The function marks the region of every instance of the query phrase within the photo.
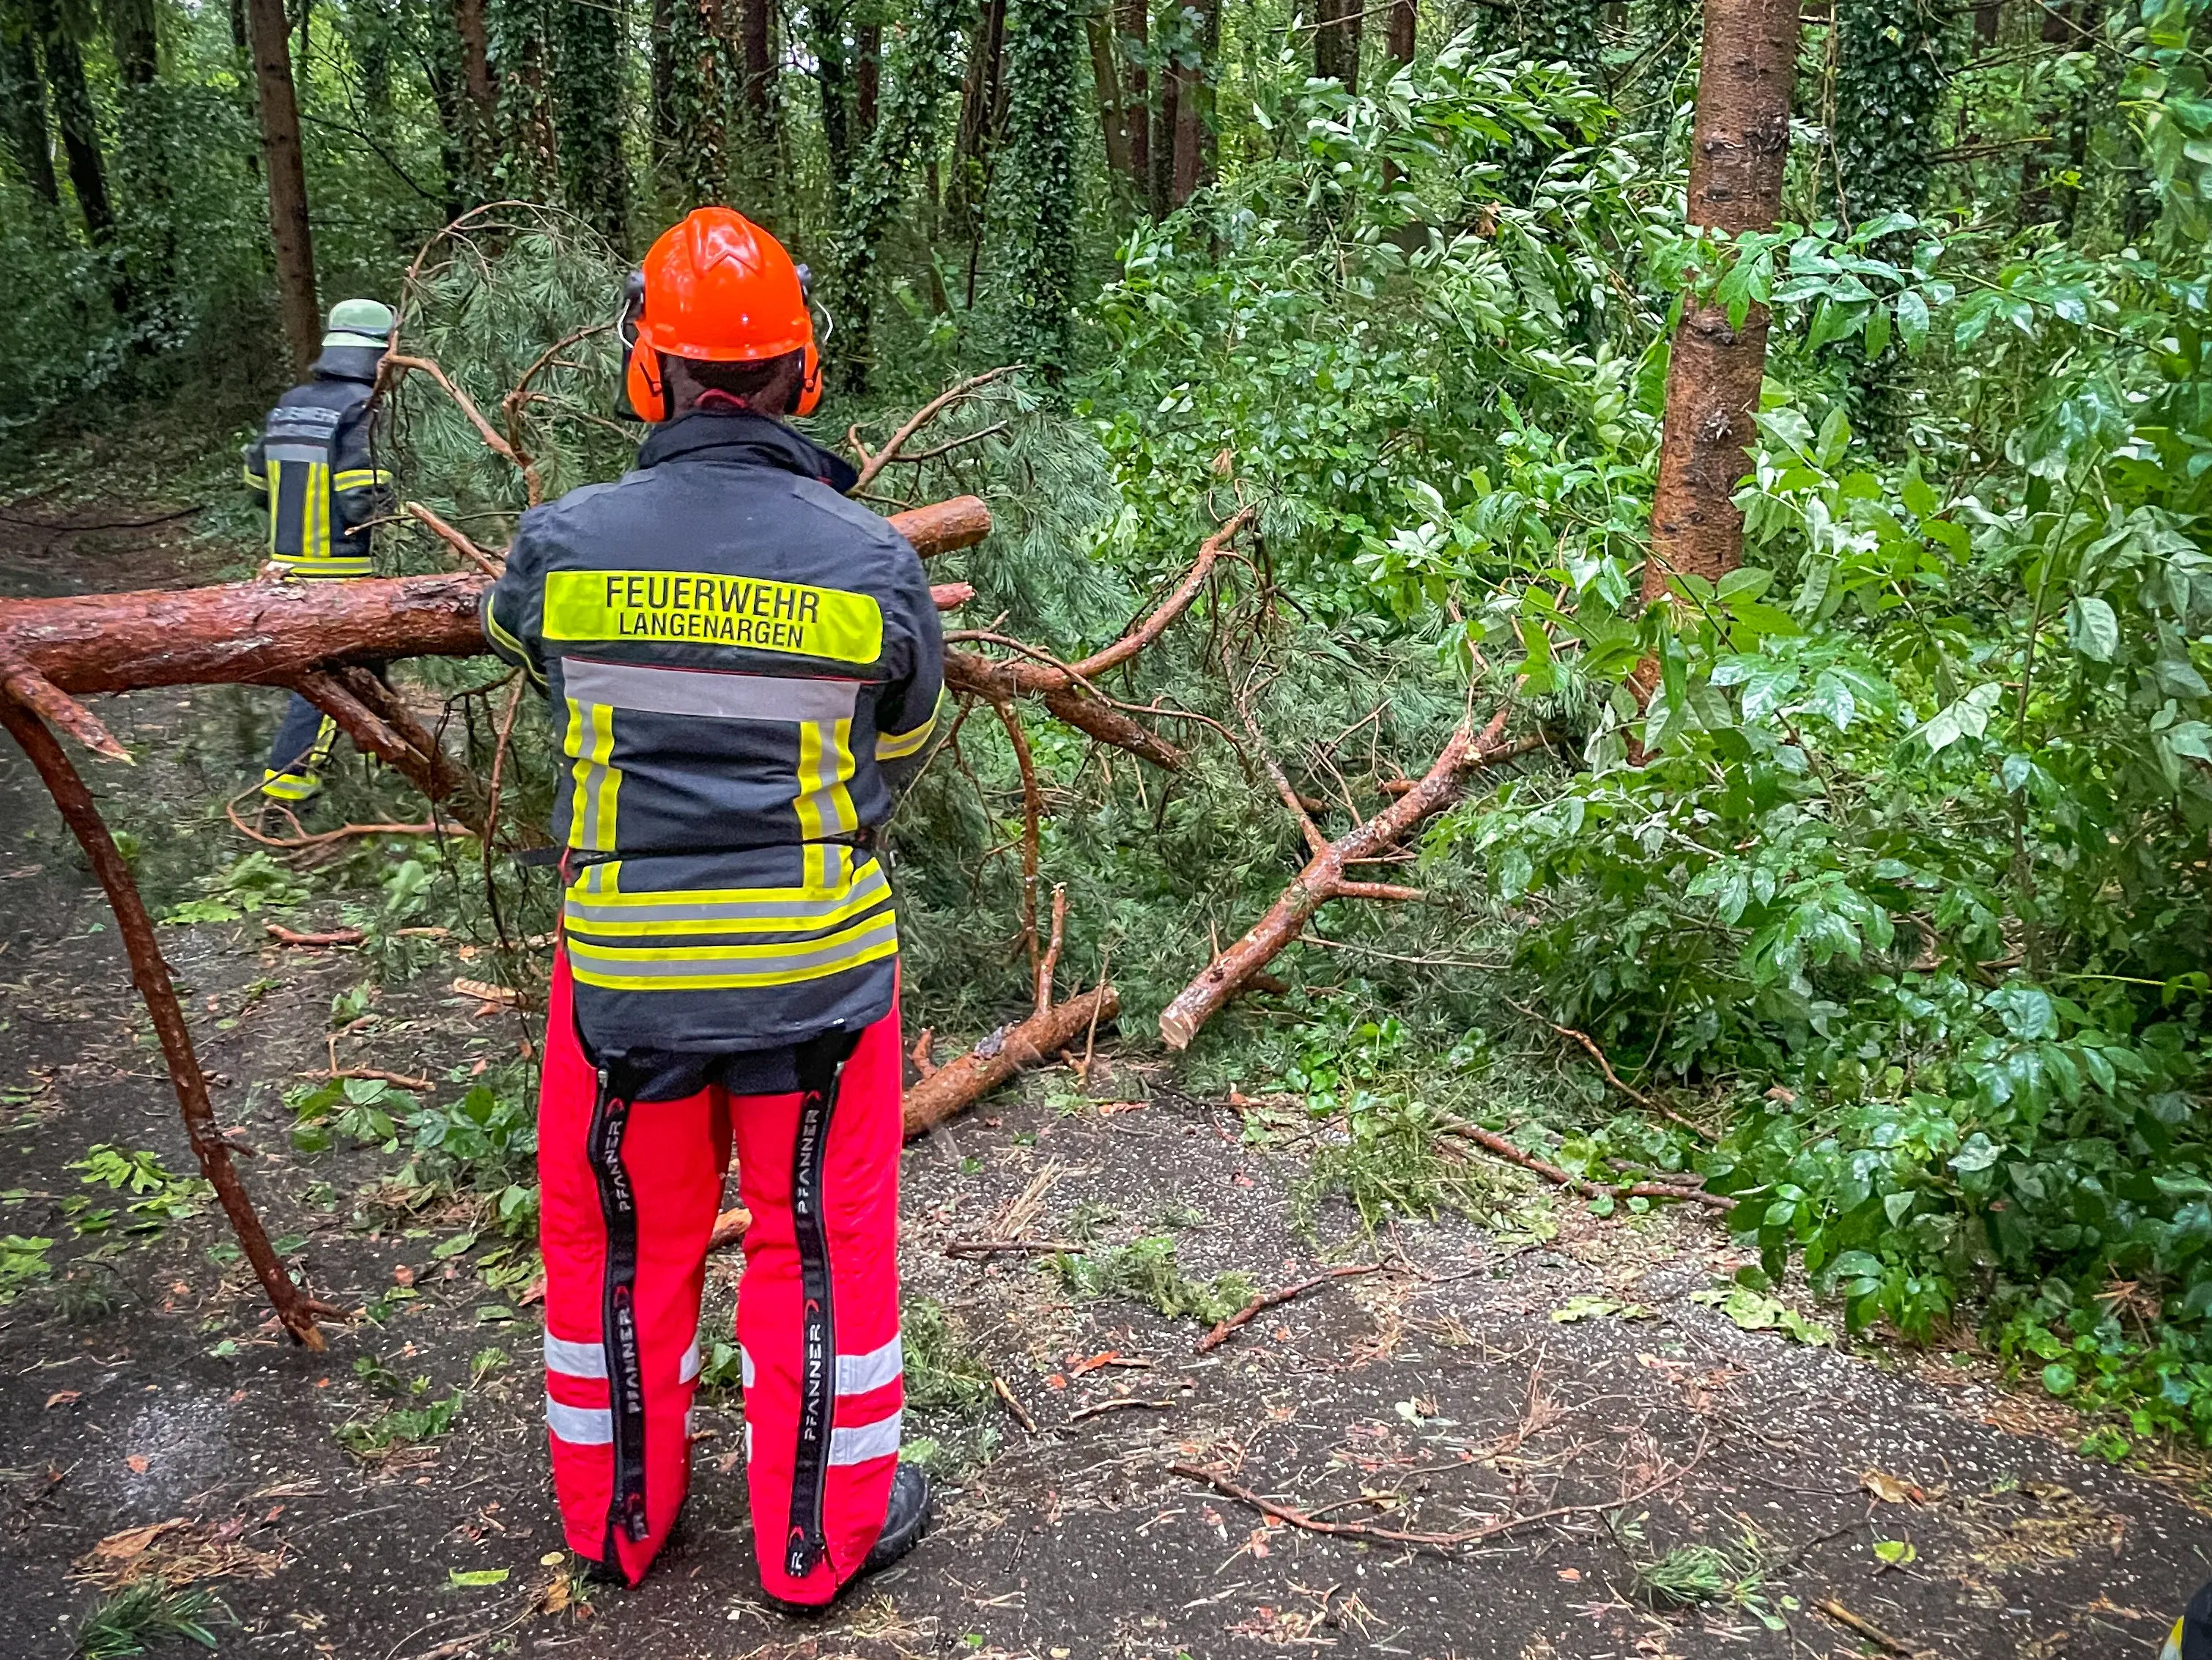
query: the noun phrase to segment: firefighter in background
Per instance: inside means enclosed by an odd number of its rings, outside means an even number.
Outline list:
[[[389,510],[392,475],[377,465],[374,430],[374,386],[395,320],[390,308],[374,300],[349,299],[335,306],[309,380],[283,394],[245,456],[244,481],[264,499],[268,510],[267,561],[289,576],[314,581],[371,575],[370,520]],[[268,800],[293,806],[313,798],[323,787],[318,769],[328,758],[335,736],[335,724],[303,696],[295,692],[276,733],[264,770],[262,792]]]
[[[2160,1660],[2212,1660],[2212,1583],[2208,1583],[2197,1592],[2180,1619],[2177,1620],[2161,1651]]]
[[[567,891],[550,991],[539,1117],[548,1414],[556,1493],[570,1548],[634,1586],[674,1526],[687,1491],[704,1259],[734,1134],[749,1226],[738,1310],[749,1491],[763,1589],[787,1608],[820,1608],[855,1578],[903,1555],[927,1523],[927,1479],[897,1459],[903,1394],[896,1234],[902,1128],[896,920],[874,834],[926,755],[942,693],[941,629],[919,557],[882,519],[845,500],[854,471],[782,423],[819,400],[821,368],[801,275],[777,241],[728,208],[705,208],[660,237],[632,280],[623,321],[629,402],[655,428],[624,478],[580,489],[526,514],[482,615],[487,638],[544,690],[564,745],[553,824]]]

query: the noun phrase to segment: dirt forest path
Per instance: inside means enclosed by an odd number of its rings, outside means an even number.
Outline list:
[[[557,1654],[568,1660],[727,1660],[738,1655],[1219,1657],[1281,1651],[1511,1660],[1645,1656],[2148,1657],[2212,1559],[2198,1478],[2085,1460],[2071,1414],[1993,1389],[1984,1365],[1940,1355],[1856,1356],[1792,1340],[1771,1305],[1716,1306],[1741,1255],[1699,1216],[1592,1217],[1501,1172],[1498,1228],[1453,1220],[1366,1234],[1333,1201],[1297,1225],[1307,1152],[1290,1117],[1178,1094],[1166,1073],[1133,1059],[1037,1077],[907,1152],[904,1195],[914,1439],[941,1471],[939,1523],[915,1555],[823,1622],[794,1626],[754,1600],[734,1377],[704,1401],[685,1531],[643,1589],[626,1595],[573,1578],[549,1504],[531,1278],[474,1203],[409,1201],[389,1185],[402,1157],[369,1146],[298,1152],[282,1090],[327,1065],[332,1001],[369,977],[353,952],[278,949],[255,917],[163,929],[246,1177],[285,1251],[319,1296],[364,1313],[315,1355],[282,1342],[210,1207],[196,1216],[88,1218],[77,1162],[104,1142],[190,1168],[180,1128],[100,901],[24,763],[0,757],[0,1233],[56,1242],[0,1313],[0,1657],[62,1657],[102,1589],[150,1572],[212,1590],[235,1622],[215,1626],[222,1655],[395,1660]],[[246,773],[276,699],[228,691],[119,699],[102,711],[143,763],[94,774],[150,881],[215,866],[205,807]],[[513,1058],[522,1019],[450,988],[470,964],[447,955],[347,1017],[352,1061],[433,1079],[430,1101],[456,1100],[478,1063]],[[18,593],[176,581],[193,567],[161,526],[58,533],[0,530],[0,584]],[[1159,1311],[1223,1274],[1273,1288],[1358,1262],[1381,1265],[1273,1308],[1203,1354],[1204,1322]],[[739,1261],[729,1253],[709,1273],[709,1383],[735,1372],[726,1340]],[[1007,1242],[1067,1242],[1067,1268],[1054,1264]],[[404,1414],[453,1402],[443,1432]]]

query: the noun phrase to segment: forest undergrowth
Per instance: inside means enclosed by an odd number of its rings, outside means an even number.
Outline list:
[[[1199,541],[1248,504],[1258,520],[1188,614],[1111,683],[1188,757],[1170,773],[1025,714],[1042,791],[1041,886],[1067,894],[1066,978],[1121,988],[1121,1050],[1145,1055],[1158,1010],[1266,907],[1306,856],[1266,757],[1328,836],[1379,812],[1471,710],[1546,741],[1432,825],[1401,866],[1418,903],[1336,901],[1182,1062],[1185,1088],[1241,1093],[1253,1137],[1315,1138],[1317,1176],[1374,1222],[1488,1202],[1449,1126],[1471,1123],[1589,1183],[1702,1182],[1775,1280],[1802,1274],[1855,1330],[1988,1346],[2013,1372],[2123,1424],[2096,1444],[2212,1437],[2212,1140],[2205,1133],[2212,762],[2212,369],[2207,338],[2212,137],[2197,6],[2168,0],[2112,19],[2076,71],[2107,75],[2134,159],[2074,176],[2066,224],[1908,180],[1882,212],[1844,212],[1831,134],[1801,123],[1779,227],[1728,240],[1680,226],[1685,117],[1630,119],[1586,73],[1460,37],[1362,93],[1252,58],[1258,137],[1181,210],[1129,229],[1066,358],[973,387],[871,494],[885,508],[973,491],[992,503],[995,535],[932,569],[976,591],[952,623],[1069,658],[1119,637],[1188,567]],[[592,228],[556,210],[495,210],[435,238],[406,277],[400,346],[437,361],[529,459],[546,495],[621,471],[636,434],[609,419],[620,255]],[[1027,996],[1021,775],[1000,722],[969,707],[893,823],[911,1023],[980,1034]],[[1742,569],[1646,604],[1643,576],[1671,325],[1698,299],[1773,316]],[[506,985],[544,975],[550,879],[455,843],[357,844],[303,877],[258,851],[169,896],[179,921],[262,914],[274,884],[344,886],[379,974],[420,972],[406,930],[435,924],[471,939]],[[400,383],[391,441],[403,492],[495,550],[526,499],[526,482],[421,374]],[[877,317],[884,373],[817,432],[874,443],[940,384],[1012,360],[988,329],[948,343],[920,311]],[[389,1139],[519,1134],[516,1076],[476,1125],[415,1123],[348,1091],[298,1104],[303,1131]],[[488,766],[517,691],[482,660],[410,670],[445,702],[453,743]],[[508,757],[509,816],[542,816],[553,773],[545,730],[526,708]],[[328,811],[358,819],[407,815],[395,786],[354,767]],[[447,569],[443,544],[410,520],[386,532],[398,569]],[[520,1177],[486,1188],[505,1221],[527,1232]],[[209,516],[208,534],[251,543],[244,503]]]

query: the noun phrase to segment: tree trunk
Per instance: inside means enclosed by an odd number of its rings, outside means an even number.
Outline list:
[[[1753,306],[1740,330],[1730,327],[1725,306],[1687,307],[1673,343],[1644,593],[1648,601],[1666,595],[1670,575],[1681,572],[1715,580],[1742,562],[1742,518],[1730,499],[1746,470],[1765,357],[1768,319],[1764,308]],[[1771,227],[1778,213],[1788,143],[1790,99],[1800,25],[1797,0],[1705,0],[1703,53],[1692,147],[1688,222],[1731,234]]]
[[[833,203],[842,206],[852,167],[851,107],[852,67],[844,36],[844,0],[809,0],[807,9],[820,104],[821,125],[831,185]]]
[[[1387,15],[1386,54],[1395,66],[1412,64],[1415,54],[1418,14],[1418,0],[1390,0]]]
[[[0,105],[3,105],[9,149],[28,189],[51,209],[59,206],[58,183],[52,157],[48,103],[33,36],[27,29],[18,32],[0,30]]]
[[[855,26],[854,120],[855,125],[854,143],[864,146],[872,136],[878,124],[882,72],[882,27],[878,22],[866,22]]]
[[[491,74],[484,0],[455,0],[453,15],[459,43],[463,85],[466,100],[467,163],[471,178],[469,195],[480,200],[489,179],[495,153],[496,98]]]
[[[97,245],[106,246],[113,238],[114,216],[106,185],[105,164],[99,143],[95,112],[78,46],[69,33],[55,0],[32,0],[30,13],[33,29],[39,35],[45,70],[60,131],[68,173],[88,236]]]
[[[989,154],[1003,82],[1006,0],[987,0],[971,42],[963,82],[961,109],[945,205],[946,229],[953,235],[972,239],[978,234],[988,179]]]
[[[1131,152],[1125,102],[1118,82],[1112,18],[1105,12],[1091,12],[1085,20],[1093,75],[1095,98],[1100,118],[1103,146],[1109,170],[1119,176],[1131,177]]]
[[[727,44],[720,0],[663,0],[663,32],[655,35],[656,71],[666,82],[657,93],[665,102],[657,113],[654,149],[663,195],[687,210],[722,198],[729,192],[726,90],[730,79]]]
[[[2002,15],[2002,0],[1977,0],[1972,8],[1972,32],[1977,48],[1984,50],[1995,45],[2000,35]]]
[[[1314,73],[1316,78],[1338,82],[1348,92],[1357,92],[1365,0],[1317,0],[1313,47]]]
[[[770,132],[774,65],[772,58],[772,22],[775,0],[742,0],[741,29],[744,85],[740,101],[752,143],[764,146]]]
[[[1193,0],[1200,18],[1200,65],[1194,83],[1197,101],[1196,142],[1198,155],[1194,185],[1212,184],[1217,176],[1218,129],[1216,104],[1216,81],[1220,57],[1222,0]]]
[[[1118,57],[1117,65],[1121,76],[1125,102],[1123,125],[1128,147],[1130,177],[1139,198],[1146,199],[1151,194],[1152,156],[1149,125],[1151,120],[1149,74],[1145,60],[1148,40],[1148,0],[1119,0],[1119,36],[1129,45]]]
[[[246,0],[253,54],[260,128],[282,311],[296,374],[304,374],[319,347],[320,322],[299,117],[292,75],[288,24],[282,0]]]
[[[568,204],[620,252],[627,247],[629,183],[623,149],[624,58],[627,51],[623,20],[610,0],[563,0],[565,7],[554,65],[554,106],[563,192]]]
[[[158,61],[157,27],[155,9],[150,0],[114,0],[101,9],[106,19],[119,79],[126,88],[141,88],[151,86],[156,78]]]

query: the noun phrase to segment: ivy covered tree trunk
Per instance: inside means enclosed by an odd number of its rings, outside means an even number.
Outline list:
[[[879,112],[882,77],[882,24],[872,20],[857,22],[854,28],[854,110],[855,143],[865,145],[876,129]]]
[[[772,142],[775,63],[773,58],[775,0],[738,0],[741,12],[740,31],[743,82],[739,102],[744,116],[748,143],[765,147]]]
[[[500,195],[525,199],[546,199],[558,190],[559,155],[551,96],[550,8],[546,0],[486,0],[489,65],[497,89],[499,139],[495,186]]]
[[[994,204],[1006,236],[1003,280],[1007,307],[1006,350],[1008,358],[1030,365],[1054,383],[1066,373],[1073,358],[1073,298],[1077,273],[1076,223],[1081,202],[1077,168],[1081,102],[1068,89],[1080,85],[1085,51],[1079,0],[1016,0],[1009,15],[1007,122]]]
[[[1731,326],[1725,305],[1687,305],[1673,340],[1644,592],[1647,600],[1662,598],[1677,573],[1716,580],[1742,562],[1742,517],[1730,498],[1746,471],[1765,360],[1768,318],[1764,307],[1752,307],[1740,328]],[[1771,228],[1778,215],[1788,144],[1790,101],[1800,27],[1797,0],[1705,0],[1702,58],[1689,179],[1687,221],[1729,234]]]
[[[1194,0],[1175,13],[1172,33],[1164,43],[1169,63],[1162,97],[1162,120],[1166,139],[1164,211],[1179,208],[1189,199],[1210,171],[1212,148],[1212,75],[1219,27],[1219,0]]]
[[[917,159],[939,149],[939,113],[952,90],[955,48],[973,13],[973,0],[915,0],[892,36],[888,99],[851,185],[836,249],[836,347],[855,386],[865,386],[872,366],[876,261],[881,239],[908,198],[908,180]]]
[[[732,75],[720,0],[665,0],[665,43],[659,38],[664,106],[656,120],[663,194],[684,210],[722,200],[726,192],[729,170],[727,94]]]
[[[1839,33],[1835,83],[1835,155],[1844,216],[1848,222],[1863,222],[1893,210],[1917,211],[1925,199],[1938,146],[1936,125],[1946,85],[1942,46],[1948,20],[1927,0],[1839,0],[1835,24]]]
[[[246,0],[248,26],[253,54],[264,166],[266,178],[282,313],[296,374],[303,374],[319,349],[321,328],[300,126],[290,58],[288,21],[282,0]]]
[[[625,61],[623,20],[616,0],[566,0],[556,51],[553,96],[563,193],[567,204],[619,251],[626,248],[629,203],[628,173],[623,147]]]
[[[11,7],[0,12],[0,119],[5,119],[9,155],[31,192],[51,209],[59,207],[58,179],[52,163],[47,98],[28,16]]]
[[[1365,0],[1316,0],[1313,50],[1314,73],[1316,78],[1336,81],[1349,92],[1357,92],[1358,87]]]

